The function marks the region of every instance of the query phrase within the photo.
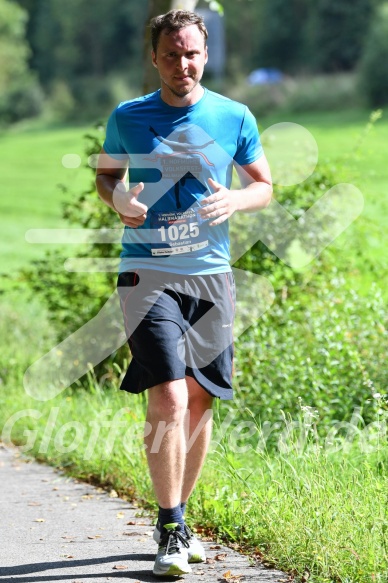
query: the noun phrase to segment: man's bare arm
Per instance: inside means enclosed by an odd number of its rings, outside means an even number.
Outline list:
[[[215,192],[200,203],[205,206],[201,209],[201,214],[204,219],[215,219],[210,223],[210,227],[220,224],[229,218],[236,211],[251,212],[265,208],[269,205],[272,195],[272,184],[271,175],[268,163],[264,155],[254,162],[237,168],[237,172],[239,176],[242,188],[238,190],[230,190],[209,178],[209,184]]]
[[[137,199],[140,193],[144,188],[144,183],[140,183],[127,192],[125,180],[128,169],[128,161],[124,158],[120,160],[111,157],[102,149],[100,154],[99,161],[96,173],[96,186],[98,194],[105,204],[117,212],[123,224],[132,228],[135,228],[143,224],[146,218],[148,208],[143,204],[139,203]]]

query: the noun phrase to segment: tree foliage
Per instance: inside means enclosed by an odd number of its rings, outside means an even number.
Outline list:
[[[388,103],[388,3],[384,3],[378,10],[369,31],[366,43],[365,52],[360,67],[361,85],[370,105],[375,106],[380,106]]]
[[[300,66],[301,58],[303,50],[304,34],[304,27],[308,20],[308,0],[273,0],[270,2],[265,2],[262,18],[259,52],[258,56],[263,66],[270,67],[277,67],[284,71],[291,72]]]
[[[312,58],[311,64],[313,69],[325,72],[333,72],[350,70],[355,67],[361,56],[367,31],[372,14],[373,5],[371,0],[329,0],[316,0],[311,11],[311,20],[307,29],[308,37],[306,46]]]
[[[370,21],[382,0],[273,0],[224,0],[217,2],[210,0],[150,0],[146,2],[113,0],[108,3],[100,0],[91,3],[86,0],[68,0],[64,11],[62,0],[1,0],[1,5],[12,5],[15,19],[26,33],[31,52],[29,56],[24,37],[21,43],[8,45],[16,58],[10,59],[7,66],[19,67],[20,55],[38,77],[56,113],[62,111],[62,117],[94,119],[100,115],[106,116],[119,99],[131,97],[154,90],[159,83],[150,59],[150,42],[147,22],[153,16],[176,7],[189,8],[212,8],[223,12],[227,47],[227,77],[233,82],[259,67],[277,67],[289,74],[329,73],[355,70],[363,54]],[[3,68],[0,54],[0,75],[6,74]],[[17,8],[16,2],[23,8],[24,12]],[[6,42],[1,50],[8,50]]]
[[[0,0],[0,121],[14,121],[26,114],[39,112],[39,99],[38,88],[33,77],[29,72],[28,61],[30,54],[30,48],[26,39],[26,26],[28,18],[27,12],[13,2],[6,0]]]

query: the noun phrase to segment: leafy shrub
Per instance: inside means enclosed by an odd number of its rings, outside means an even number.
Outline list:
[[[33,75],[28,75],[15,79],[0,96],[0,121],[6,124],[13,123],[25,118],[36,117],[42,113],[44,106],[44,94],[40,85]]]
[[[57,80],[52,84],[48,102],[48,107],[55,120],[62,121],[67,121],[73,119],[76,105],[74,97],[67,83],[62,80]]]
[[[271,231],[271,241],[273,252],[260,240],[235,264],[237,268],[256,273],[268,278],[275,289],[280,290],[286,286],[303,285],[303,273],[286,265],[279,257],[284,257],[288,259],[287,263],[292,265],[291,256],[296,244],[305,254],[310,254],[318,242],[316,232],[319,226],[323,232],[326,225],[336,218],[333,210],[321,216],[319,224],[315,223],[314,231],[303,233],[303,239],[292,229],[284,230],[284,224],[281,216],[271,206],[259,216],[258,222],[253,223],[249,215],[240,214],[233,217],[231,228],[232,240],[235,229],[237,230],[239,240],[250,235],[250,230],[253,228],[259,231],[267,230],[266,225],[270,219]],[[317,165],[313,174],[305,181],[296,185],[284,187],[275,187],[274,196],[284,209],[296,219],[303,217],[304,213],[325,193],[342,180],[345,171],[333,163],[324,163]],[[321,273],[331,269],[334,261],[329,251],[318,255],[314,262],[314,271]]]
[[[295,288],[292,299],[278,299],[266,314],[236,341],[236,396],[241,409],[247,407],[264,422],[273,423],[282,419],[281,410],[297,417],[300,399],[304,405],[318,409],[322,425],[350,417],[355,407],[359,407],[365,420],[373,421],[380,403],[372,396],[386,391],[388,376],[384,364],[388,357],[388,314],[381,295],[377,289],[373,290],[372,298],[361,297],[347,288],[333,270],[314,290]],[[309,298],[309,291],[313,291],[314,296]]]
[[[289,113],[315,111],[334,111],[359,107],[362,99],[357,89],[357,76],[353,73],[337,73],[339,74],[313,75],[287,77],[281,83],[255,86],[249,86],[243,78],[225,88],[225,93],[231,98],[246,104],[259,119],[265,115],[278,111],[283,111]]]
[[[45,303],[49,311],[48,316],[54,324],[59,337],[72,332],[96,315],[113,291],[115,275],[111,273],[78,273],[65,271],[64,266],[67,256],[61,251],[47,253],[44,259],[32,261],[32,267],[21,271],[21,278]],[[96,192],[93,178],[88,189],[73,200],[73,196],[67,201],[63,203],[63,216],[72,227],[88,229],[109,228],[117,227],[117,214],[106,205],[102,203]],[[118,257],[119,253],[118,246],[104,244],[100,245],[86,245],[78,250],[74,255],[79,258]],[[105,131],[104,125],[97,125],[94,132],[85,136],[87,145],[85,151],[87,157],[91,156],[100,152]],[[62,185],[62,190],[68,195],[67,188]]]

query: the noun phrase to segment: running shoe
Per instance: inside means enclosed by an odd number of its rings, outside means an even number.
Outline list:
[[[153,574],[157,576],[169,576],[187,574],[191,573],[191,568],[188,563],[188,552],[189,544],[185,534],[182,530],[181,525],[177,523],[165,524],[166,533],[159,537],[159,546],[153,570]]]
[[[206,557],[205,550],[201,543],[198,539],[189,528],[185,523],[184,528],[184,535],[186,539],[189,544],[188,551],[188,563],[198,563],[206,561]],[[161,536],[160,531],[160,525],[159,520],[155,527],[153,535],[154,540],[159,544]]]

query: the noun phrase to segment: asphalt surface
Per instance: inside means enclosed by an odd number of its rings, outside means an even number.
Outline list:
[[[148,520],[140,517],[139,507],[119,498],[114,491],[108,492],[68,477],[59,471],[31,460],[21,455],[16,448],[8,448],[0,443],[0,583],[40,583],[54,581],[68,581],[72,583],[104,583],[109,580],[118,583],[143,583],[161,581],[177,581],[186,583],[213,582],[225,583],[248,582],[267,583],[284,582],[288,579],[287,575],[279,571],[269,570],[261,565],[251,566],[248,559],[229,548],[210,542],[204,542],[208,558],[206,563],[192,565],[194,573],[180,577],[158,578],[151,574],[157,545],[152,538],[153,526]]]

